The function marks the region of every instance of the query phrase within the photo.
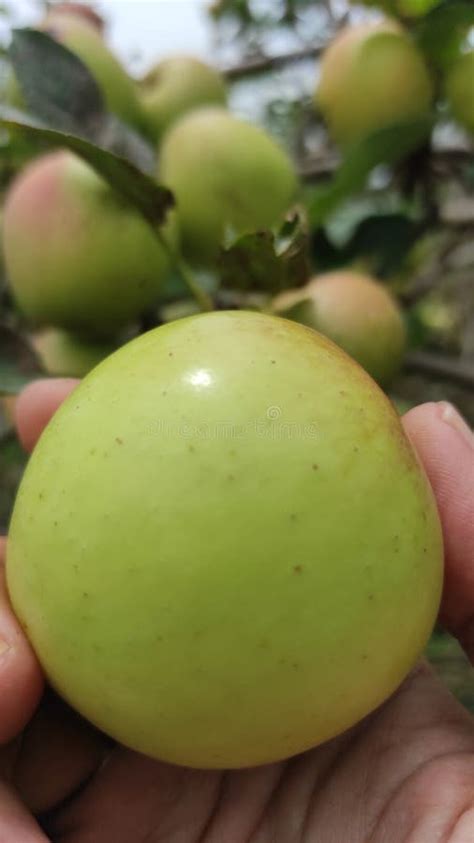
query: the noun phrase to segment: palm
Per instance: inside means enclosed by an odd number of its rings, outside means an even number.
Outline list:
[[[71,800],[59,781],[55,801],[62,804],[50,811],[44,825],[50,839],[64,843],[215,843],[297,843],[315,841],[327,843],[467,843],[474,810],[474,726],[470,718],[425,666],[416,670],[393,699],[355,729],[328,744],[282,764],[245,771],[218,773],[186,770],[156,763],[119,747],[113,749]],[[70,768],[73,761],[70,749],[63,747]],[[49,760],[46,750],[44,777],[48,775]],[[20,764],[22,780],[28,779],[26,768]]]

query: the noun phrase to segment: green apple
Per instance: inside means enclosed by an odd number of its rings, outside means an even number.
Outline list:
[[[214,264],[227,231],[237,234],[269,228],[278,223],[296,197],[298,185],[294,167],[284,151],[260,127],[244,122],[220,108],[203,108],[183,117],[165,135],[160,158],[160,180],[172,189],[177,199],[177,210],[184,253],[190,262],[204,266]]]
[[[315,100],[328,125],[331,134],[341,145],[346,146],[383,127],[419,117],[429,112],[433,98],[433,86],[422,55],[406,32],[395,21],[387,20],[381,22],[367,23],[345,28],[328,47],[322,59],[320,81],[316,93]]]
[[[67,152],[59,151],[40,158],[29,165],[12,186],[6,200],[3,225],[4,252],[9,282],[20,307],[28,318],[40,324],[48,324],[72,330],[110,333],[132,321],[157,300],[161,285],[169,269],[167,257],[152,230],[137,211],[132,209],[82,160]]]
[[[337,735],[367,715],[395,691],[422,653],[437,614],[442,584],[442,538],[432,491],[390,402],[367,374],[328,339],[294,322],[254,312],[221,312],[191,317],[156,329],[116,352],[89,375],[55,416],[33,454],[16,502],[8,548],[7,579],[12,603],[54,688],[85,717],[123,744],[164,761],[201,768],[247,767],[289,757]]]
[[[440,3],[440,0],[351,0],[352,5],[364,5],[370,7],[375,7],[381,9],[390,14],[398,15],[402,17],[411,18],[416,18],[424,15]]]
[[[52,26],[55,22],[73,18],[78,19],[82,22],[86,22],[102,35],[105,27],[105,23],[102,17],[90,6],[83,3],[69,2],[60,2],[49,8],[43,22],[43,27]]]
[[[82,378],[115,350],[116,346],[111,343],[94,341],[59,329],[48,329],[31,337],[31,344],[36,352],[45,372],[52,376],[61,376]]]
[[[141,99],[144,112],[147,116],[150,133],[156,140],[160,140],[164,133],[179,117],[196,108],[208,105],[225,105],[227,100],[226,84],[220,73],[215,69],[193,57],[187,56],[175,56],[164,60],[151,70],[142,83]]]
[[[446,80],[446,92],[453,116],[463,126],[472,134],[474,134],[474,49],[462,55],[454,64],[449,71]]]
[[[273,308],[275,312],[302,323],[328,336],[356,360],[381,384],[387,384],[400,369],[407,343],[405,324],[398,303],[383,286],[369,276],[348,270],[342,270],[314,278],[303,288],[282,293],[274,299]]]
[[[52,18],[45,21],[42,28],[78,56],[87,67],[97,82],[109,111],[126,123],[140,129],[144,128],[144,115],[138,97],[135,84],[112,52],[110,51],[97,28],[88,21],[76,15],[52,13]]]

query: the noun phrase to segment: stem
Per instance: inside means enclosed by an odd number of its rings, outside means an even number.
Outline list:
[[[199,306],[202,312],[214,311],[214,303],[211,296],[204,290],[200,286],[194,277],[192,271],[187,264],[176,251],[167,241],[160,228],[153,227],[156,236],[165,252],[169,258],[172,265],[176,268],[191,294]]]
[[[200,308],[204,312],[214,311],[214,303],[212,297],[204,290],[200,286],[196,280],[190,268],[182,258],[175,254],[174,255],[174,263],[189,290],[195,299]]]

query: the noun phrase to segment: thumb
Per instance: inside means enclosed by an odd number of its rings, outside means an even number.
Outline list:
[[[454,407],[445,402],[422,405],[410,411],[404,418],[404,426],[422,461],[436,496],[443,529],[445,549],[445,582],[441,613],[441,621],[462,643],[470,657],[474,662],[474,434]]]

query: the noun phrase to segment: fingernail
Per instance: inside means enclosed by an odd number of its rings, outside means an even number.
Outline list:
[[[447,424],[461,435],[469,447],[474,450],[474,433],[466,421],[454,406],[448,402],[440,402],[441,414],[441,419]]]
[[[10,649],[10,645],[4,640],[0,638],[0,659],[1,661],[2,657],[6,655]]]

